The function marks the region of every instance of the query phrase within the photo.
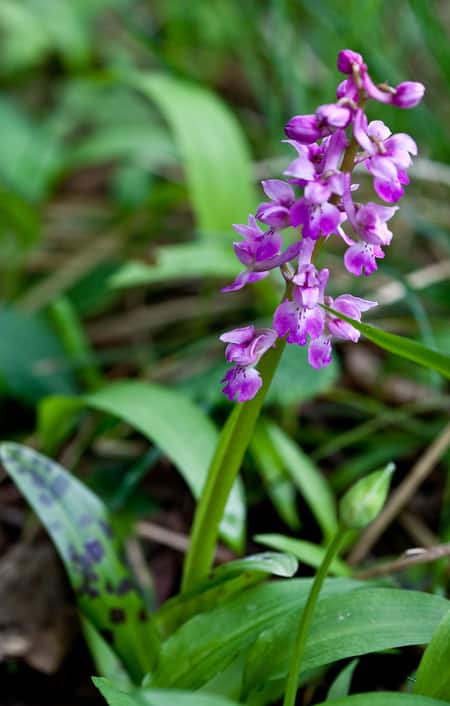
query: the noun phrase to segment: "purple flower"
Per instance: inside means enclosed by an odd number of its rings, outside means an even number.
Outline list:
[[[352,110],[348,105],[339,103],[331,103],[320,106],[314,115],[298,115],[293,117],[285,126],[285,134],[291,139],[299,143],[308,145],[313,143],[317,140],[330,135],[337,129],[341,129],[345,128],[350,124],[352,117]]]
[[[265,193],[272,201],[261,203],[256,212],[256,218],[262,222],[276,228],[282,228],[290,225],[289,209],[293,204],[296,197],[293,189],[291,185],[281,180],[274,179],[261,182]]]
[[[324,292],[329,275],[329,271],[325,269],[317,271],[313,264],[303,266],[297,276],[298,285],[294,282],[292,300],[287,299],[280,304],[275,311],[273,326],[278,335],[282,337],[287,336],[287,343],[295,343],[302,346],[306,344],[308,335],[313,339],[318,338],[323,332],[325,317],[324,311],[320,305],[324,300]]]
[[[308,352],[308,361],[311,366],[318,369],[328,366],[332,362],[331,353],[332,348],[330,336],[322,335],[319,337],[310,341]]]
[[[252,283],[264,278],[268,275],[270,270],[279,266],[293,259],[298,253],[300,243],[293,243],[281,254],[282,240],[280,233],[272,228],[267,231],[262,231],[256,222],[255,217],[250,215],[248,225],[240,224],[232,227],[246,239],[242,242],[235,242],[233,245],[236,255],[242,264],[246,267],[245,271],[240,273],[232,284],[226,287],[222,288],[222,292],[236,291],[242,288],[248,283]]]
[[[322,132],[318,124],[317,117],[314,115],[297,115],[292,118],[285,126],[284,130],[287,137],[302,144],[309,144],[314,142],[322,137]]]
[[[286,142],[294,147],[298,153],[298,157],[290,163],[284,173],[286,176],[290,176],[299,181],[301,186],[306,182],[313,180],[317,172],[317,162],[322,159],[322,150],[317,146],[308,146],[301,144],[294,140],[287,140]]]
[[[355,243],[349,247],[344,256],[344,263],[347,270],[352,274],[360,277],[363,273],[367,276],[371,275],[377,268],[376,259],[380,259],[384,258],[384,252],[379,246],[364,242]]]
[[[404,193],[403,185],[409,181],[405,171],[412,163],[410,154],[417,155],[417,149],[416,143],[409,135],[402,133],[392,135],[388,127],[381,121],[372,121],[368,126],[365,114],[360,109],[356,115],[354,123],[354,134],[357,141],[365,151],[364,163],[369,172],[374,176],[374,188],[379,197],[389,203],[397,202]]]
[[[425,87],[422,83],[416,82],[411,82],[407,81],[399,84],[395,89],[395,92],[392,98],[393,104],[401,108],[412,108],[419,104],[423,97],[425,92]]]
[[[316,203],[305,198],[302,198],[295,203],[290,212],[292,225],[295,227],[302,225],[302,231],[303,237],[315,240],[322,236],[326,237],[337,230],[338,226],[345,220],[345,215],[334,205],[326,201],[323,203]]]
[[[339,295],[334,301],[330,296],[325,298],[326,305],[343,314],[359,322],[361,321],[361,313],[377,306],[377,302],[355,297],[349,294]],[[329,333],[335,337],[342,340],[349,340],[355,342],[359,340],[360,335],[359,331],[350,324],[337,317],[329,312],[326,312],[326,322]]]
[[[262,385],[262,380],[259,373],[254,367],[266,351],[274,345],[278,334],[271,329],[257,329],[252,325],[226,332],[219,339],[228,344],[225,351],[226,361],[235,363],[234,367],[227,371],[222,381],[227,383],[223,391],[232,402],[236,397],[238,402],[246,402],[255,396]]]

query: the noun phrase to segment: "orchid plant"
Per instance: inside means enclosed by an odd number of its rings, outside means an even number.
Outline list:
[[[354,277],[373,275],[393,237],[389,225],[408,182],[407,170],[418,150],[413,139],[405,134],[393,134],[380,119],[369,122],[364,111],[370,100],[407,109],[418,105],[424,94],[423,84],[407,81],[395,87],[374,83],[360,54],[347,49],[339,53],[337,67],[346,76],[337,88],[336,102],[320,106],[314,114],[294,116],[285,127],[287,141],[297,155],[284,172],[286,179],[271,179],[261,182],[266,198],[246,223],[233,226],[242,239],[234,244],[236,256],[245,269],[222,291],[233,292],[269,276],[272,270],[280,270],[285,292],[274,313],[271,328],[257,328],[251,323],[222,334],[226,359],[232,366],[223,378],[225,395],[236,403],[219,436],[197,506],[179,594],[152,613],[125,560],[108,514],[99,499],[64,469],[36,452],[14,444],[0,445],[1,462],[35,509],[52,537],[65,564],[78,600],[85,634],[102,678],[95,682],[111,706],[238,706],[264,706],[284,696],[284,706],[294,706],[299,684],[337,660],[404,645],[431,642],[419,667],[416,695],[387,694],[350,697],[349,706],[441,706],[450,693],[449,680],[436,687],[432,654],[448,654],[448,601],[439,596],[382,588],[345,578],[326,578],[340,550],[380,513],[388,492],[393,464],[360,480],[342,499],[334,535],[320,551],[319,569],[314,579],[291,579],[298,565],[293,556],[267,553],[237,560],[213,570],[213,560],[225,507],[285,345],[308,346],[308,360],[313,369],[330,365],[333,340],[358,342],[361,331],[387,348],[448,375],[448,359],[417,344],[363,325],[360,316],[378,304],[345,292],[333,298],[326,291],[332,272],[317,262],[329,237],[339,238],[345,248],[342,264]],[[369,172],[378,201],[358,201],[359,184],[353,180],[361,168]],[[95,399],[96,408],[111,413],[111,403],[101,390]],[[269,574],[288,577],[290,581],[262,583]],[[282,232],[296,233],[294,241],[284,247]],[[313,620],[319,598],[320,620]],[[171,397],[159,396],[163,406]]]

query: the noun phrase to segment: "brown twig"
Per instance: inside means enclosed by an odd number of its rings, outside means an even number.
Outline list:
[[[408,475],[392,494],[390,499],[383,510],[373,523],[368,527],[354,547],[348,558],[348,562],[352,565],[359,563],[367,554],[383,532],[388,527],[401,511],[431,471],[450,444],[450,422],[428,448],[413,467]]]
[[[428,549],[424,549],[420,548],[408,550],[403,557],[392,561],[357,572],[354,576],[358,579],[367,579],[400,572],[412,566],[420,564],[429,563],[445,557],[450,557],[450,543],[438,545]]]
[[[189,537],[180,533],[165,528],[148,521],[142,521],[136,524],[136,529],[138,536],[163,545],[182,553],[186,553],[189,545]],[[230,551],[220,545],[217,549],[216,558],[219,563],[229,561],[235,557]]]

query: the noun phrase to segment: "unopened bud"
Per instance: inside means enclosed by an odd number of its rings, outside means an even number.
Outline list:
[[[413,108],[421,101],[425,92],[425,88],[423,84],[418,82],[403,82],[397,86],[392,99],[393,104],[401,108]]]
[[[391,477],[395,469],[394,463],[389,463],[385,468],[379,471],[375,471],[359,481],[345,494],[340,503],[340,520],[343,526],[347,529],[362,529],[372,522],[380,512],[385,502],[389,490]]]

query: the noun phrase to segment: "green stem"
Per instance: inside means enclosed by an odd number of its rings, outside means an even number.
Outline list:
[[[208,476],[197,507],[191,532],[191,541],[185,560],[182,584],[182,591],[188,591],[208,576],[213,560],[221,521],[229,494],[238,473],[246,450],[249,444],[263,403],[285,346],[285,340],[279,339],[276,347],[269,350],[264,356],[258,369],[263,381],[263,385],[255,397],[248,402],[235,405],[221,432],[217,446],[208,471]]]
[[[345,541],[348,530],[339,527],[334,538],[328,547],[326,553],[314,580],[305,606],[302,612],[290,665],[287,681],[283,706],[294,706],[298,687],[298,680],[300,672],[302,659],[308,634],[309,628],[319,594],[331,563],[338,554],[340,549]]]

